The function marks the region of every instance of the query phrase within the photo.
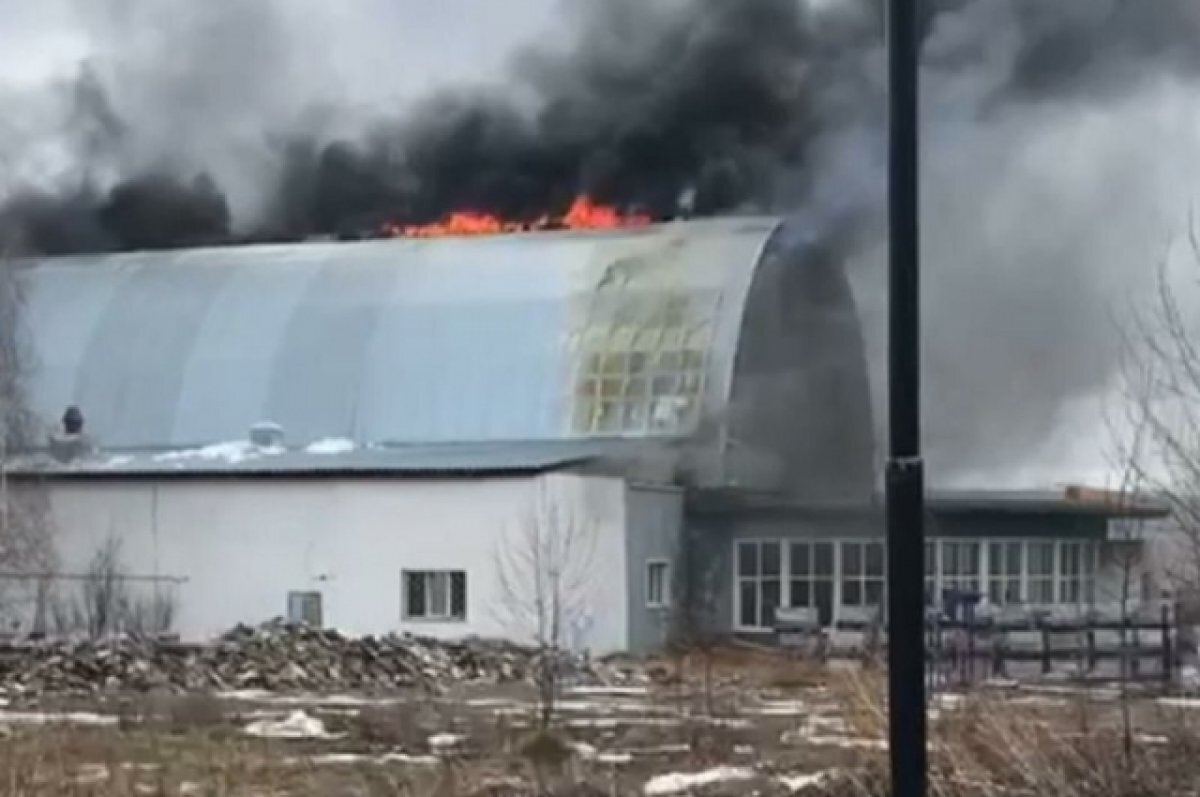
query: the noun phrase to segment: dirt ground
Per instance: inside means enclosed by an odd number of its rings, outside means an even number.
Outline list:
[[[777,657],[725,653],[707,667],[703,660],[639,663],[615,686],[564,686],[549,732],[538,731],[534,691],[522,685],[451,685],[440,695],[418,693],[310,695],[249,692],[182,695],[136,695],[27,701],[0,709],[0,794],[291,795],[522,795],[539,793],[625,795],[773,795],[841,793],[833,784],[879,769],[886,755],[878,676],[855,669],[829,670]],[[971,712],[1015,711],[1062,734],[1105,734],[1123,728],[1120,693],[1114,686],[992,684],[971,693],[943,692],[930,698],[933,729]],[[1165,745],[1173,735],[1191,735],[1200,714],[1200,700],[1139,695],[1130,700],[1135,745]]]

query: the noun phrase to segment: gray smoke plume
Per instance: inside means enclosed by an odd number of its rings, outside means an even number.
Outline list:
[[[538,47],[520,49],[502,81],[488,81],[525,10],[541,20],[550,4],[401,3],[361,0],[331,10],[317,1],[136,4],[107,0],[79,13],[94,45],[88,67],[53,93],[22,93],[36,126],[0,127],[2,161],[53,165],[6,180],[12,200],[0,215],[24,230],[32,248],[53,252],[183,245],[203,241],[363,233],[388,220],[421,222],[462,206],[522,217],[560,208],[581,190],[629,208],[670,216],[682,192],[693,190],[698,213],[756,210],[786,213],[819,237],[833,230],[851,269],[881,385],[885,63],[880,0],[599,0],[576,3]],[[927,428],[934,471],[982,480],[1004,472],[1029,481],[1096,461],[1088,442],[1103,438],[1095,406],[1112,380],[1115,357],[1114,303],[1139,291],[1161,246],[1187,211],[1199,134],[1200,8],[1193,0],[929,0],[924,13],[925,237]],[[468,82],[417,96],[430,75],[441,85]]]

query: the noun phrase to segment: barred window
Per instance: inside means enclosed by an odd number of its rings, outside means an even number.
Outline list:
[[[467,588],[465,571],[402,571],[402,614],[405,619],[424,620],[460,621],[466,620]]]

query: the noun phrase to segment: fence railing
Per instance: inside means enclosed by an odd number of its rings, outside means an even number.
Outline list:
[[[1010,607],[992,611],[947,613],[939,609],[929,609],[926,619],[926,654],[931,682],[966,684],[993,678],[1042,678],[1055,674],[1081,679],[1159,679],[1169,684],[1178,670],[1180,652],[1173,608],[1165,603],[1126,608],[1108,606],[1077,609]],[[782,645],[823,658],[837,659],[881,657],[887,643],[887,630],[878,610],[868,607],[842,611],[828,626],[820,623],[814,610],[781,609],[776,618],[776,640]]]

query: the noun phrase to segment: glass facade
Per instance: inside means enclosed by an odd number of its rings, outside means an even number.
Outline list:
[[[886,545],[879,539],[808,540],[759,539],[735,542],[735,626],[741,630],[764,630],[773,626],[775,609],[781,606],[816,608],[822,623],[829,624],[837,617],[839,606],[860,609],[881,608],[886,600]],[[928,539],[925,546],[925,587],[927,603],[938,604],[949,589],[982,595],[993,605],[1080,606],[1094,602],[1099,544],[1084,540],[974,539]]]

